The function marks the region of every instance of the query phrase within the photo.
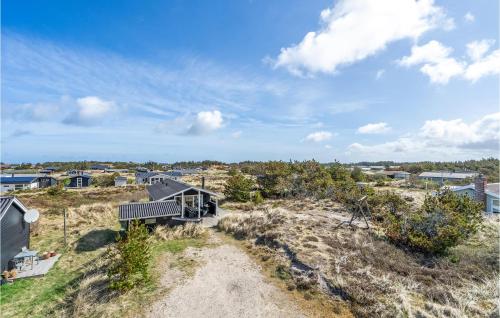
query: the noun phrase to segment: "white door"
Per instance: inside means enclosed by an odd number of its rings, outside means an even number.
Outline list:
[[[83,178],[79,177],[77,179],[77,187],[82,187],[82,179]]]

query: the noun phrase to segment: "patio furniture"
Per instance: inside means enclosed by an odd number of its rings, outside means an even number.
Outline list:
[[[38,253],[38,251],[34,251],[23,248],[21,252],[14,256],[14,260],[16,263],[17,265],[17,260],[22,261],[23,266],[24,265],[26,260],[29,259],[31,260],[31,269],[33,269],[34,263],[35,258],[37,262],[37,266],[39,263],[39,259],[37,255]]]

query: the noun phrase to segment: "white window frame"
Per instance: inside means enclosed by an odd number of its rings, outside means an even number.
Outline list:
[[[80,187],[78,188],[82,187],[83,183],[83,178],[81,177],[77,177],[76,182],[76,187]]]

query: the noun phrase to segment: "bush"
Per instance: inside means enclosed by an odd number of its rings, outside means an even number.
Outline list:
[[[224,194],[228,200],[240,202],[248,202],[251,198],[251,191],[254,186],[254,182],[252,179],[244,177],[242,174],[236,174],[228,179],[225,186]]]
[[[115,178],[119,176],[119,174],[118,173],[115,173],[111,174],[107,174],[95,177],[94,176],[93,183],[95,186],[104,187],[110,187],[114,186],[115,183],[114,182]]]
[[[130,290],[136,285],[145,283],[150,280],[149,267],[150,255],[150,239],[148,231],[145,226],[137,221],[133,221],[130,225],[125,238],[119,237],[114,255],[114,264],[109,268],[108,276],[111,282],[109,288],[122,291]]]
[[[61,182],[56,185],[51,187],[47,190],[47,194],[54,196],[62,194],[64,190],[64,184],[65,183]]]
[[[256,191],[253,197],[253,202],[257,205],[262,204],[264,201],[264,199],[261,193],[259,192],[261,191]]]
[[[440,254],[445,253],[448,249],[461,243],[477,232],[482,221],[482,215],[483,205],[467,196],[457,196],[449,189],[434,196],[428,195],[425,199],[423,205],[415,211],[411,211],[407,202],[396,194],[386,194],[382,204],[385,208],[373,209],[382,221],[381,224],[387,237],[396,244],[404,245],[421,252]]]

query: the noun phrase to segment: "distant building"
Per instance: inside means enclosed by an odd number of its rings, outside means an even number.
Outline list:
[[[92,178],[90,175],[86,174],[80,174],[82,175],[78,175],[70,177],[70,182],[67,188],[81,188],[90,186],[92,179]]]
[[[462,181],[466,179],[472,179],[479,175],[475,172],[455,172],[439,171],[437,172],[422,172],[418,177],[419,179],[437,182],[439,183],[443,183],[447,181]]]
[[[10,269],[9,262],[21,251],[23,247],[29,248],[30,240],[30,224],[24,220],[24,214],[29,211],[15,196],[0,196],[0,223],[1,264],[1,271]]]
[[[104,170],[106,171],[104,172],[113,173],[128,173],[128,169],[118,169],[108,168]]]
[[[151,170],[145,167],[137,167],[135,168],[136,172],[141,173],[149,172]]]
[[[103,170],[103,171],[110,168],[109,166],[101,164],[96,164],[89,167],[91,168],[89,169],[94,170]]]
[[[127,177],[119,176],[117,177],[116,177],[114,181],[115,181],[115,185],[116,187],[125,186],[127,185],[127,181],[128,181]]]
[[[463,186],[448,186],[442,187],[449,189],[458,195],[465,195],[484,203],[485,207],[485,212],[492,213],[500,213],[500,183],[492,183],[488,184],[485,179],[480,176],[475,179],[475,183]]]
[[[23,190],[34,189],[38,188],[38,176],[15,176],[13,175],[9,177],[4,176],[0,177],[0,192],[5,192],[17,190]]]
[[[136,183],[139,184],[145,184],[150,185],[161,182],[168,179],[172,180],[172,179],[176,180],[183,175],[181,172],[177,171],[170,171],[166,172],[152,172],[140,173],[136,173]]]
[[[72,177],[73,176],[81,175],[85,174],[83,170],[72,169],[72,170],[67,171],[68,176]]]
[[[389,178],[396,179],[407,179],[409,178],[411,174],[409,172],[403,171],[383,171],[382,174],[383,174]]]

